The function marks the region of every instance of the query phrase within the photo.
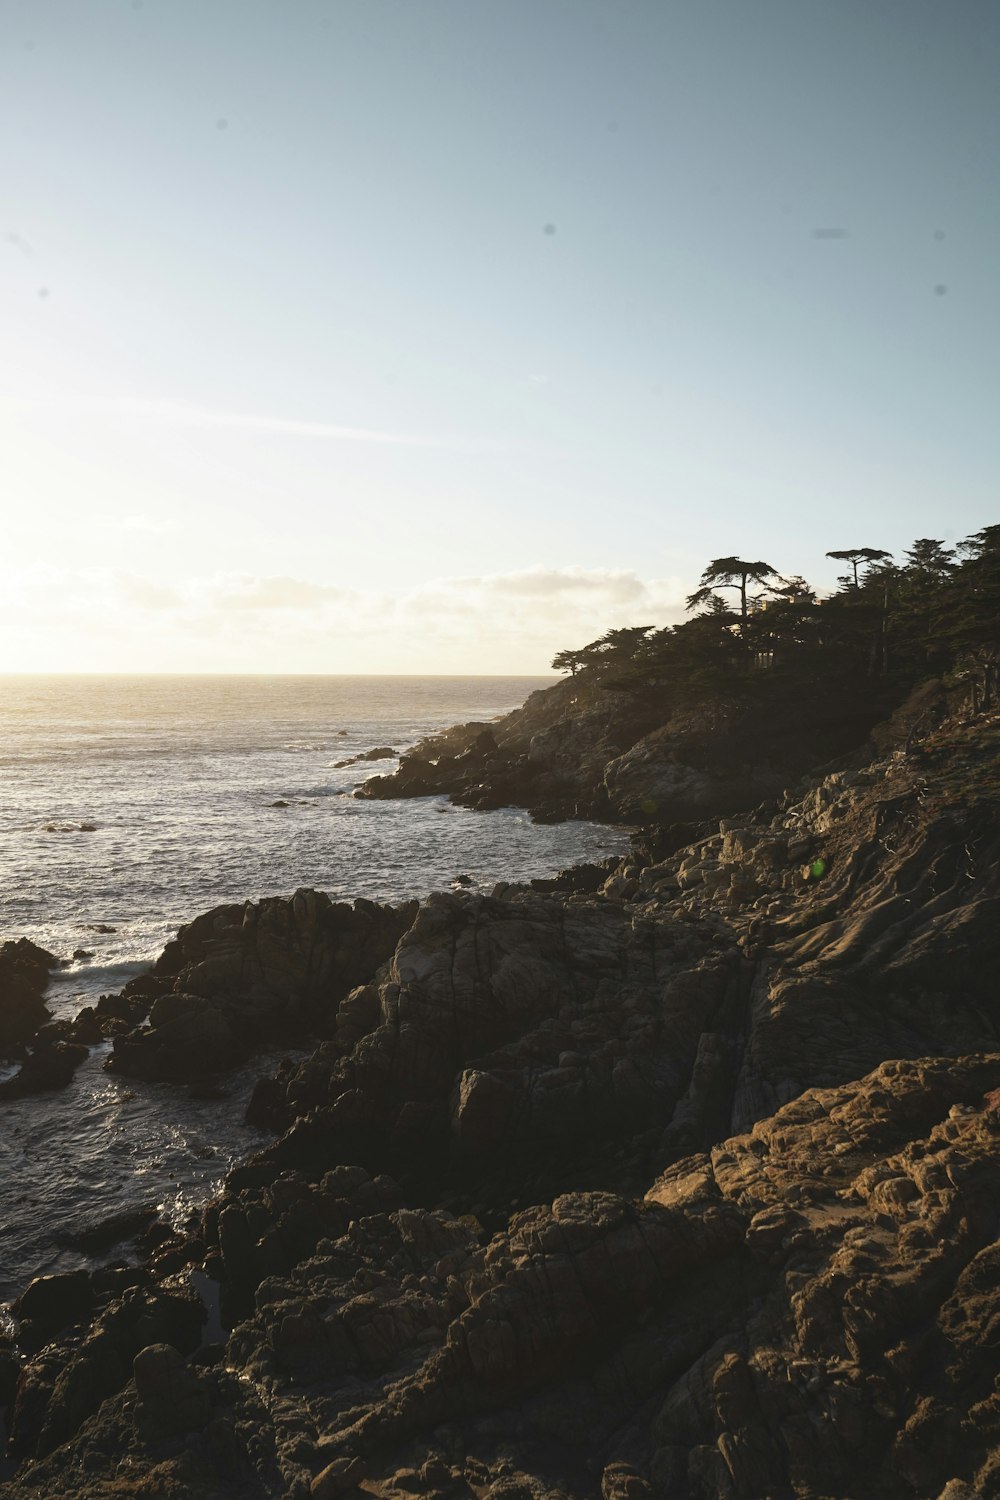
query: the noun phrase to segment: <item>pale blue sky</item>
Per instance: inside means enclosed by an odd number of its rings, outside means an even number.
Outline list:
[[[994,521],[1000,444],[1000,5],[987,0],[237,0],[6,0],[0,11],[3,205],[0,304],[4,330],[0,401],[9,514],[0,669],[531,671],[613,624],[674,620],[708,557],[738,551],[831,585],[826,549],[864,544],[899,550],[922,534],[955,539]]]

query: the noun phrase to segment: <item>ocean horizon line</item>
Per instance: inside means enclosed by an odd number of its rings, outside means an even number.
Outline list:
[[[198,678],[213,679],[276,679],[343,680],[347,679],[420,680],[500,680],[511,679],[549,681],[560,681],[560,675],[555,673],[503,672],[484,673],[470,672],[437,673],[429,672],[390,673],[366,672],[344,673],[292,672],[222,672],[174,671],[148,672],[118,670],[114,671],[0,671],[0,681],[12,679],[105,679],[109,678],[176,679]]]

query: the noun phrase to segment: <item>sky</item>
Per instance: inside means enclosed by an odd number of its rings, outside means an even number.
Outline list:
[[[0,17],[0,671],[546,673],[553,654],[621,625],[676,623],[709,558],[738,553],[830,589],[840,568],[824,552],[861,545],[901,552],[918,536],[953,542],[996,521],[1000,427],[1000,7],[992,0],[326,0],[2,0]]]

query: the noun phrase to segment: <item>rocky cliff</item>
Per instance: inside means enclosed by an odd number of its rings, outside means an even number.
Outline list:
[[[898,705],[900,689],[879,682],[829,676],[813,681],[788,681],[762,672],[740,696],[718,692],[668,701],[659,693],[618,692],[602,681],[572,678],[532,694],[521,707],[494,724],[471,723],[423,740],[402,756],[395,772],[366,780],[355,795],[376,799],[447,794],[458,804],[480,809],[512,805],[527,807],[540,822],[587,816],[619,822],[662,823],[699,819],[745,809],[776,795],[814,765],[830,761],[862,745],[875,725]]]
[[[325,1037],[311,1056],[261,1081],[251,1109],[275,1129],[274,1143],[234,1172],[195,1230],[164,1239],[124,1287],[111,1271],[27,1288],[5,1364],[17,1471],[11,1500],[82,1496],[244,1497],[421,1496],[509,1500],[711,1500],[715,1497],[968,1500],[1000,1494],[1000,1410],[996,1398],[1000,1206],[1000,878],[1000,717],[947,718],[917,736],[913,711],[878,737],[881,748],[801,781],[768,805],[705,822],[695,839],[650,827],[627,858],[530,886],[434,896],[413,909],[339,910],[314,895],[202,917],[156,968],[154,1006],[190,993],[226,1012],[314,1014]]]

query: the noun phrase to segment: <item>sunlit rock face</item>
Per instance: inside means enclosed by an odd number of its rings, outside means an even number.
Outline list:
[[[194,1340],[169,1279],[104,1314],[54,1368],[45,1352],[30,1358],[20,1377],[14,1436],[18,1452],[42,1454],[10,1488],[11,1495],[109,1494],[93,1473],[94,1454],[107,1454],[122,1484],[155,1469],[161,1493],[297,1495],[353,1465],[386,1493],[470,1494],[517,1480],[520,1492],[588,1496],[609,1493],[753,1496],[762,1494],[941,1495],[955,1479],[989,1494],[999,1471],[991,1410],[1000,1065],[999,1055],[886,1063],[858,1083],[805,1093],[751,1131],[674,1164],[651,1180],[643,1200],[584,1189],[514,1214],[500,1233],[440,1209],[399,1207],[399,1187],[357,1169],[334,1169],[317,1178],[285,1169],[230,1193],[205,1226],[224,1284],[248,1299],[225,1349],[182,1358]],[[961,1421],[963,1444],[948,1441]]]

